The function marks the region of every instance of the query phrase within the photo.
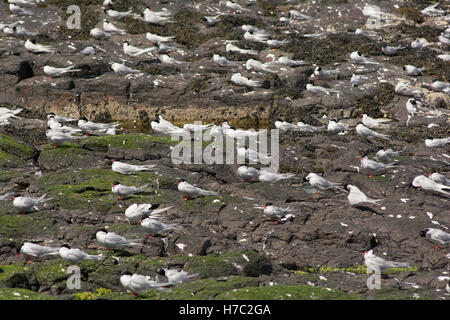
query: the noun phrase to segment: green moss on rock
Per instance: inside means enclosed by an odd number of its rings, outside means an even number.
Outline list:
[[[33,149],[21,143],[10,137],[3,134],[0,134],[0,150],[25,160],[31,159],[34,157],[35,153]]]
[[[44,294],[40,294],[30,290],[13,288],[0,288],[0,300],[57,300],[57,298],[49,295]]]
[[[226,292],[240,288],[254,286],[258,286],[258,280],[254,278],[237,276],[235,277],[231,277],[225,281],[220,281],[212,279],[193,280],[185,282],[169,291],[152,290],[140,296],[141,299],[162,300],[210,300],[224,292]]]
[[[223,299],[228,300],[356,300],[361,299],[356,294],[351,294],[336,290],[308,286],[294,285],[279,285],[275,286],[253,287],[247,287],[223,293],[217,296],[216,299],[219,300]]]

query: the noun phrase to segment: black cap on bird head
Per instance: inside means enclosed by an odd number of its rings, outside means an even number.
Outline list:
[[[96,232],[103,232],[108,233],[108,231],[104,228],[101,229]]]
[[[31,39],[30,42],[34,44],[36,44],[36,40],[35,39]]]
[[[361,56],[362,54],[358,51],[357,50],[357,55]]]
[[[309,180],[306,175],[303,179],[304,182],[308,182]]]
[[[157,274],[165,276],[165,270],[164,269],[160,267],[160,269],[159,267],[156,271]]]
[[[120,182],[115,181],[115,183],[114,181],[112,185],[115,186],[120,184]]]
[[[266,208],[267,206],[271,206],[274,204],[272,202],[268,202],[262,207]]]
[[[122,271],[121,274],[121,276],[128,275],[130,275],[131,277],[132,273],[131,272],[124,270],[126,271]]]
[[[19,244],[18,242],[15,248],[16,252],[16,253],[20,254],[20,252],[24,244],[23,242],[19,242]]]
[[[88,121],[88,120],[84,115],[81,119],[80,117],[80,120]]]
[[[161,205],[158,203],[151,203],[151,209],[155,209],[159,207]]]
[[[416,103],[417,103],[415,99],[410,99],[410,103],[414,105],[416,105]]]
[[[187,180],[180,178],[182,179],[177,179],[175,183],[174,184],[176,185],[182,182],[185,182]]]
[[[368,250],[370,250],[374,248],[380,244],[380,242],[376,235],[374,234],[373,233],[369,241],[369,246],[370,246]]]
[[[420,231],[420,236],[422,237],[426,237],[426,233],[428,232],[428,228]]]
[[[71,249],[71,248],[68,244],[64,244],[60,247],[63,248],[63,247],[66,248]]]
[[[123,40],[123,44],[125,44],[129,45],[129,43],[126,39],[124,42]]]

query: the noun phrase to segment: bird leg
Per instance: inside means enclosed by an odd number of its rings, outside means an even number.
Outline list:
[[[154,237],[150,234],[146,237],[150,238]]]
[[[367,177],[370,178],[373,176],[371,174],[367,174]]]
[[[189,199],[186,197],[184,197],[183,200],[186,201]]]

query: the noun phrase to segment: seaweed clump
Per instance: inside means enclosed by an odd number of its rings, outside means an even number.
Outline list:
[[[379,118],[384,116],[383,112],[379,108],[389,103],[394,99],[395,95],[395,89],[393,85],[386,83],[382,83],[376,88],[374,92],[363,96],[357,99],[357,108],[361,110],[361,112],[373,117]]]
[[[420,11],[416,8],[410,7],[404,7],[396,9],[396,13],[397,13],[414,22],[414,23],[421,24],[423,21],[424,23],[424,18]]]
[[[373,40],[369,40],[365,37],[347,33],[330,34],[325,38],[320,39],[314,38],[303,38],[291,35],[288,39],[289,41],[280,48],[284,51],[294,53],[293,59],[302,59],[322,64],[327,64],[335,62],[343,62],[348,60],[351,52],[359,50],[364,56],[379,55],[381,46],[379,42]]]

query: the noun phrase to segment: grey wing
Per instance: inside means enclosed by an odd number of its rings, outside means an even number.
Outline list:
[[[447,233],[443,231],[439,230],[438,232],[434,232],[435,239],[438,241],[441,241],[442,243],[446,243],[450,242],[450,234]]]
[[[71,249],[68,253],[68,255],[67,259],[72,261],[81,261],[85,259],[87,255],[87,254],[83,252],[79,249]]]
[[[108,233],[105,239],[105,242],[106,244],[117,245],[123,244],[127,242],[126,238],[123,237],[115,233]]]
[[[186,185],[184,191],[189,194],[195,195],[200,194],[202,193],[202,189],[199,188],[192,185]]]
[[[130,284],[130,288],[134,291],[139,292],[147,290],[151,288],[149,281],[145,276],[141,275],[133,275]]]

